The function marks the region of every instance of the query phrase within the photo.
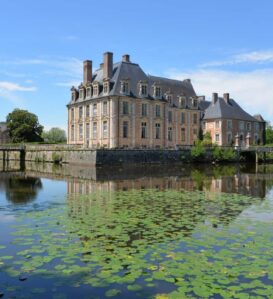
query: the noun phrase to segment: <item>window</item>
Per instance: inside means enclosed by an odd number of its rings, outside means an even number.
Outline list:
[[[125,115],[129,114],[129,103],[127,102],[122,102],[122,111],[124,115],[125,113]]]
[[[179,97],[179,104],[180,108],[185,108],[186,104],[186,100],[185,97]]]
[[[168,127],[168,141],[172,141],[172,128],[170,127]]]
[[[244,121],[240,121],[239,124],[239,128],[240,130],[244,130]]]
[[[156,137],[156,139],[160,139],[160,123],[156,123],[155,125],[156,129],[155,139]]]
[[[147,116],[148,112],[147,114],[147,105],[148,107],[147,103],[142,103],[142,116]]]
[[[107,106],[107,102],[105,102],[107,101],[103,102],[103,115],[107,115],[107,109],[108,111]]]
[[[71,120],[74,121],[74,108],[72,108],[71,111]]]
[[[195,139],[197,136],[198,131],[197,130],[196,128],[193,128],[193,135]]]
[[[140,89],[140,95],[143,96],[147,96],[147,85],[145,84],[141,84]]]
[[[217,128],[217,130],[220,126],[220,121],[215,121],[215,128]]]
[[[169,104],[172,104],[172,95],[167,95],[166,98]]]
[[[99,87],[98,84],[95,84],[93,87],[93,96],[98,96]]]
[[[197,108],[198,104],[198,103],[197,99],[193,99],[193,102],[192,103],[194,108]]]
[[[227,135],[227,141],[228,145],[231,145],[232,143],[232,135],[233,134],[229,133]]]
[[[74,141],[75,139],[75,128],[73,124],[71,127],[71,141]]]
[[[159,98],[160,96],[161,98],[161,88],[157,86],[156,86],[154,90],[154,96]]]
[[[232,120],[227,120],[227,129],[232,129]]]
[[[88,87],[86,91],[86,95],[89,99],[91,96],[91,87]]]
[[[156,105],[155,109],[156,107],[156,117],[160,117],[161,113],[160,109],[161,111],[160,106],[161,105]]]
[[[259,123],[255,123],[255,130],[258,132],[260,128]]]
[[[92,133],[93,139],[96,139],[97,137],[97,122],[94,122],[93,125],[93,132]]]
[[[79,108],[79,119],[82,119],[83,113],[83,108],[81,105]]]
[[[254,137],[254,143],[257,144],[259,143],[259,139],[257,134],[255,134]]]
[[[128,121],[124,121],[123,124],[123,138],[128,138]]]
[[[250,131],[251,129],[251,123],[248,122],[247,125],[247,131]]]
[[[108,128],[107,121],[103,121],[103,138],[107,138],[108,136]]]
[[[129,82],[123,81],[121,81],[121,93],[124,94],[128,94],[129,92]]]
[[[86,123],[86,140],[89,140],[90,136],[90,124],[88,123]]]
[[[168,122],[172,122],[172,111],[168,111]]]
[[[186,141],[186,132],[185,128],[181,128],[181,141],[184,142]]]
[[[86,107],[86,118],[89,118],[90,114],[90,108],[88,104]]]
[[[95,102],[93,105],[93,116],[96,116],[97,114],[97,105]]]
[[[79,139],[82,140],[83,140],[83,126],[81,123],[79,126]]]
[[[84,89],[80,89],[79,94],[79,98],[82,99],[84,98]]]
[[[185,124],[185,113],[183,112],[181,112],[181,124]]]
[[[147,138],[147,126],[146,122],[142,122],[141,125],[141,138],[143,139]]]
[[[215,141],[218,142],[220,141],[220,137],[219,134],[216,134],[215,137]]]
[[[103,85],[103,92],[104,94],[108,94],[109,90],[109,82],[104,82]]]
[[[197,124],[197,115],[195,112],[193,115],[193,124]]]

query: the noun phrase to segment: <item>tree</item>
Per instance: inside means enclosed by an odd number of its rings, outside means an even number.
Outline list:
[[[271,124],[270,123],[266,123],[266,144],[273,144],[273,128]]]
[[[6,119],[11,141],[15,143],[22,142],[29,142],[42,141],[41,135],[43,130],[43,126],[39,124],[38,118],[35,114],[31,113],[26,110],[16,109],[9,113]]]
[[[50,130],[43,133],[42,136],[45,142],[52,143],[61,143],[66,142],[66,132],[60,128],[54,127],[55,128],[51,128]]]

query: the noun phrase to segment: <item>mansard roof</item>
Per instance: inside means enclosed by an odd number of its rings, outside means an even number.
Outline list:
[[[148,75],[144,73],[144,72],[138,64],[123,61],[113,64],[113,71],[112,76],[109,81],[112,83],[112,87],[109,93],[110,96],[122,96],[121,89],[121,82],[124,80],[128,80],[130,87],[130,96],[135,97],[139,97],[139,82],[147,82],[148,92],[148,98],[153,98],[153,88],[154,84],[158,84],[162,90],[162,96],[169,91],[173,96],[174,99],[181,95],[185,95],[187,98],[197,96],[191,83],[188,79],[183,81],[170,79]],[[103,85],[103,69],[101,68],[94,72],[92,79],[93,82],[96,81]],[[103,93],[101,92],[98,97],[103,96]]]
[[[236,119],[246,121],[256,121],[258,120],[246,112],[237,104],[235,100],[231,99],[229,99],[227,103],[223,98],[219,97],[218,98],[215,103],[212,102],[206,110],[203,118],[204,120],[215,119]]]

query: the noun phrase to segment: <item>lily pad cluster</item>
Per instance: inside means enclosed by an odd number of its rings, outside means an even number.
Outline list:
[[[30,281],[38,278],[42,280],[47,279],[54,281],[54,289],[35,288],[34,292],[47,294],[68,287],[77,289],[88,286],[93,290],[104,290],[98,298],[182,298],[269,298],[273,293],[273,254],[271,249],[273,242],[272,227],[273,221],[259,221],[253,217],[242,217],[241,213],[253,205],[257,215],[267,212],[269,207],[263,204],[260,199],[233,194],[220,194],[197,191],[184,191],[132,190],[115,192],[108,194],[68,197],[66,205],[49,208],[43,211],[31,212],[21,217],[15,228],[13,243],[9,245],[12,253],[16,249],[16,255],[0,255],[0,271],[11,277],[19,279],[23,277]],[[7,250],[4,245],[0,250]],[[69,298],[69,290],[65,295]],[[17,294],[15,289],[11,294]]]

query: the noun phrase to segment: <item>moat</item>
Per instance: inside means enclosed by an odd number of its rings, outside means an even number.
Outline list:
[[[273,165],[247,165],[231,164],[219,166],[172,166],[104,167],[98,168],[40,163],[26,163],[23,170],[18,163],[0,164],[0,298],[154,298],[158,299],[177,298],[272,298],[273,290],[273,237],[272,233],[273,217]]]

